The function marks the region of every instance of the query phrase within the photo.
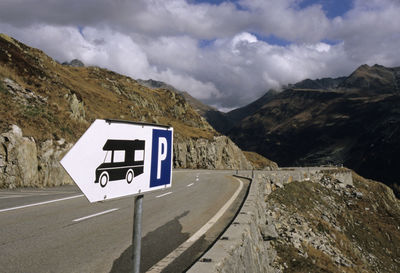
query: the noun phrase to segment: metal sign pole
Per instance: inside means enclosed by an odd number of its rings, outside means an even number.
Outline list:
[[[133,258],[132,256],[133,262],[133,273],[139,273],[140,271],[141,246],[141,240],[142,218],[142,211],[143,195],[138,195],[135,199],[134,212],[134,216],[132,244],[133,249],[132,250]]]

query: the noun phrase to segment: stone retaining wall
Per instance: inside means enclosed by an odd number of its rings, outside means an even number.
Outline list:
[[[268,219],[266,218],[264,196],[271,192],[271,183],[264,183],[265,181],[260,174],[256,174],[256,178],[251,183],[248,196],[242,208],[230,227],[224,233],[211,249],[203,255],[203,256],[188,272],[196,273],[205,272],[233,272],[276,272],[270,265],[276,256],[276,252],[270,245],[268,239],[277,236],[274,225],[270,224],[265,225]]]

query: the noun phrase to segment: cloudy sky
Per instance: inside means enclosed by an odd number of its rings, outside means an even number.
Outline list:
[[[135,78],[160,80],[186,91],[195,97],[222,110],[226,110],[245,105],[265,93],[268,89],[310,78],[333,77],[347,75],[363,63],[371,65],[376,63],[388,66],[400,66],[400,0],[238,0],[234,1],[190,0],[0,0],[0,32],[5,33],[31,46],[42,49],[45,53],[61,62],[78,58],[88,65],[98,65]]]

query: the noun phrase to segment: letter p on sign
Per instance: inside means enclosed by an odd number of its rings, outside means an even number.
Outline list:
[[[160,179],[161,177],[161,162],[165,160],[167,156],[167,141],[165,137],[160,137],[158,140],[158,151],[157,174],[157,179]]]
[[[154,187],[159,186],[166,185],[171,183],[172,157],[172,130],[153,129],[152,142],[152,157],[151,164],[150,183],[150,187]]]

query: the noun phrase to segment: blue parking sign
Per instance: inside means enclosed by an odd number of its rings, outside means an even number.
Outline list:
[[[152,140],[152,154],[150,180],[150,188],[159,186],[168,185],[171,183],[172,154],[172,130],[153,129]]]

